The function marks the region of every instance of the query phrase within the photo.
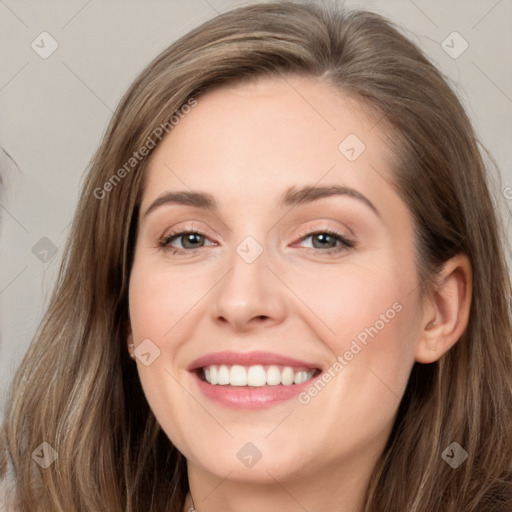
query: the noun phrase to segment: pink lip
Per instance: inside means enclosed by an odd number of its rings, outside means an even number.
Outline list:
[[[202,381],[195,372],[193,377],[200,391],[208,398],[230,408],[239,409],[258,409],[273,406],[293,398],[313,384],[321,374],[308,381],[301,384],[286,386],[281,385],[273,386],[266,386],[254,388],[248,387],[238,387],[219,385],[212,385]]]
[[[230,351],[222,351],[203,356],[195,360],[189,365],[188,370],[192,371],[206,366],[223,364],[230,365],[239,364],[243,366],[260,365],[275,365],[316,369],[320,366],[296,359],[282,355],[269,352],[260,351],[256,351],[245,353]]]
[[[219,385],[212,385],[202,380],[199,376],[199,369],[206,366],[224,364],[228,365],[239,364],[246,366],[259,364],[264,365],[275,365],[315,369],[320,368],[313,364],[284,356],[267,352],[238,353],[230,351],[223,351],[203,356],[195,360],[188,368],[199,390],[208,398],[227,407],[237,409],[258,409],[273,406],[293,398],[313,384],[321,376],[321,372],[312,379],[301,384],[254,387],[243,387]]]

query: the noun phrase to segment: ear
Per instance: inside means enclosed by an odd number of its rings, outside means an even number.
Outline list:
[[[128,352],[133,359],[134,356],[134,352],[133,335],[132,330],[130,325],[128,324],[126,331],[127,332],[126,336]]]
[[[428,298],[422,320],[422,331],[415,350],[415,360],[420,363],[431,363],[441,358],[458,340],[464,332],[468,323],[472,293],[472,272],[469,260],[466,255],[458,255],[446,262],[438,276],[433,290]]]

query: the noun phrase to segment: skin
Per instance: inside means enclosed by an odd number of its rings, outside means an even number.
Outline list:
[[[413,364],[436,361],[457,341],[466,326],[471,290],[471,272],[466,258],[459,256],[446,263],[437,287],[424,301],[419,296],[412,216],[392,186],[392,156],[384,140],[385,126],[368,109],[327,84],[311,78],[293,77],[286,79],[264,77],[252,83],[226,85],[207,93],[152,154],[145,178],[129,296],[131,326],[127,341],[136,346],[148,337],[161,353],[148,367],[137,360],[140,379],[149,403],[165,433],[187,458],[190,486],[198,512],[310,511],[335,510],[359,512],[368,478],[386,443]],[[306,406],[294,399],[261,410],[233,410],[207,399],[198,390],[187,367],[196,357],[221,350],[265,350],[312,362],[325,369],[349,349],[353,340],[397,302],[402,308]],[[303,185],[339,185],[356,190],[373,204],[378,214],[363,201],[347,195],[327,197],[293,207],[279,207],[279,201],[286,188]],[[166,192],[193,189],[212,194],[219,204],[216,213],[180,204],[164,204],[144,215],[152,202]],[[326,254],[326,242],[305,233],[334,228],[356,244],[333,254]],[[175,254],[159,246],[158,241],[173,229],[197,230],[207,235],[186,248],[187,238],[176,238],[171,245],[187,253]],[[337,148],[350,133],[362,140],[367,149],[352,163]],[[250,265],[236,253],[236,247],[249,235],[261,245],[263,253]],[[257,446],[263,458],[251,468],[245,467],[235,455],[248,441]],[[184,511],[192,505],[188,496]]]

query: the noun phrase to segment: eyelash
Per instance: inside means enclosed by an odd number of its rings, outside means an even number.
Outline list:
[[[348,249],[354,248],[357,244],[352,240],[348,239],[345,235],[334,229],[328,228],[326,229],[321,229],[312,231],[306,230],[299,234],[301,242],[310,237],[320,234],[325,234],[333,237],[339,240],[340,244],[334,247],[328,248],[327,249],[307,248],[311,251],[319,251],[323,253],[330,254],[335,254],[339,253]]]
[[[300,233],[300,240],[301,242],[310,237],[320,234],[325,234],[334,237],[340,241],[341,243],[337,246],[325,249],[307,248],[307,249],[328,254],[336,254],[356,246],[355,242],[349,239],[343,234],[333,229],[321,229],[323,230],[307,231]],[[172,255],[181,254],[198,250],[196,249],[182,249],[170,246],[169,245],[171,242],[186,234],[196,234],[208,238],[207,235],[199,230],[191,228],[184,228],[183,230],[173,231],[167,234],[158,240],[158,244],[159,248],[169,251]],[[197,249],[201,249],[205,247],[200,247]]]

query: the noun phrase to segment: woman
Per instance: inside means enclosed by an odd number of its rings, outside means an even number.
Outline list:
[[[383,18],[367,12],[344,13],[309,3],[274,2],[235,9],[208,22],[176,42],[145,69],[126,93],[89,168],[50,308],[15,378],[4,429],[18,511],[185,511],[336,510],[341,512],[512,511],[512,406],[510,286],[497,220],[486,184],[486,172],[470,122],[442,76],[417,49]]]

